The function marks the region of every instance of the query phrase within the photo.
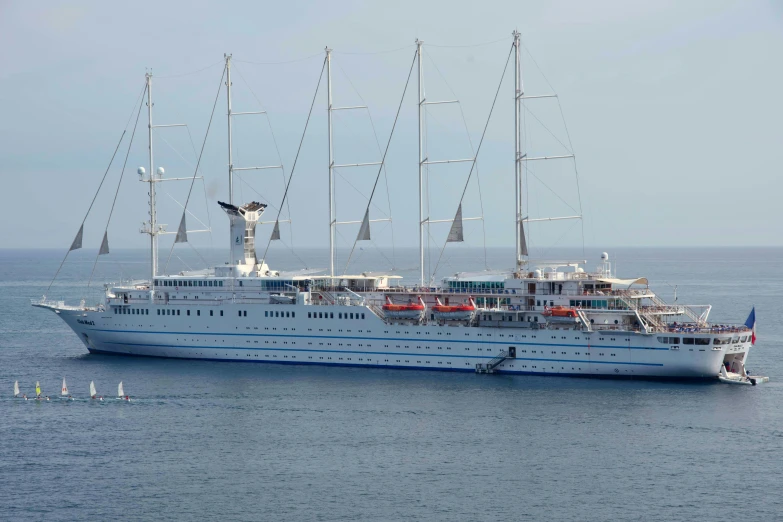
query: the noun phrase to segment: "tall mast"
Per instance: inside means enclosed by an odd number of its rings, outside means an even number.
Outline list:
[[[326,54],[327,70],[327,98],[328,132],[328,151],[329,173],[328,177],[329,187],[329,222],[330,268],[330,275],[334,278],[335,248],[334,244],[335,240],[335,231],[336,221],[334,209],[334,192],[333,169],[334,165],[333,156],[332,133],[332,101],[331,78],[331,54],[332,50],[327,47],[325,50]]]
[[[232,119],[231,78],[231,59],[232,55],[225,54],[227,81],[226,80],[227,92],[227,109],[228,131],[228,171],[229,177],[228,181],[229,185],[229,203],[233,205],[233,167],[232,144]]]
[[[156,215],[155,188],[155,184],[156,180],[154,171],[152,129],[153,129],[152,108],[153,107],[151,94],[152,80],[152,72],[146,73],[146,82],[148,113],[148,139],[149,161],[149,173],[148,180],[150,184],[149,192],[150,200],[150,229],[149,229],[151,244],[151,271],[150,288],[152,289],[154,284],[154,280],[157,274],[157,267],[158,249]]]
[[[423,165],[425,160],[423,156],[423,110],[424,98],[422,70],[422,47],[423,41],[416,39],[417,50],[418,72],[418,128],[419,154],[418,171],[419,193],[419,243],[420,277],[420,285],[424,286],[425,282],[424,251],[424,230],[423,187]]]
[[[226,65],[226,72],[227,78],[226,82],[227,90],[227,121],[228,125],[227,129],[228,133],[228,176],[229,198],[229,204],[233,205],[233,166],[232,143],[232,110],[231,87],[231,59],[232,55],[228,54],[224,54]],[[229,234],[230,246],[229,244],[230,266],[234,266],[233,234]]]
[[[522,177],[521,168],[522,164],[521,151],[521,139],[520,124],[521,116],[520,112],[521,108],[521,98],[523,91],[521,80],[520,51],[520,34],[516,29],[513,33],[514,41],[513,43],[515,55],[515,91],[514,95],[515,105],[514,115],[515,127],[515,200],[515,241],[516,259],[515,266],[518,271],[522,264],[522,240],[521,227],[523,226],[522,217],[522,202],[521,185]]]

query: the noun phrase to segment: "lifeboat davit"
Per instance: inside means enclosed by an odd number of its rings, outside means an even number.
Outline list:
[[[438,297],[436,300],[437,304],[431,308],[437,319],[450,320],[468,320],[472,318],[476,310],[475,302],[474,302],[472,297],[467,301],[469,302],[458,305],[443,305]]]
[[[416,319],[420,318],[425,309],[425,306],[421,298],[422,297],[417,297],[417,302],[409,301],[409,304],[393,304],[388,296],[386,296],[386,303],[382,307],[385,315],[390,318],[409,319]]]
[[[543,314],[545,316],[555,318],[576,318],[577,314],[576,310],[572,308],[563,306],[555,306],[551,307],[545,307]]]

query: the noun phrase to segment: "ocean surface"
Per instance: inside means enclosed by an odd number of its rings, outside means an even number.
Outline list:
[[[747,362],[754,373],[771,376],[771,383],[755,387],[706,384],[501,375],[130,358],[89,354],[71,331],[54,313],[31,307],[29,300],[43,295],[62,258],[63,251],[0,249],[0,520],[446,520],[783,520],[783,262],[783,248],[725,248],[701,249],[619,249],[610,252],[621,277],[646,276],[663,299],[682,303],[713,304],[711,318],[719,322],[744,322],[752,306],[756,306],[758,341]],[[145,251],[119,251],[100,260],[90,291],[85,291],[95,251],[74,251],[47,296],[96,302],[104,281],[145,276],[148,258]],[[442,264],[446,272],[509,267],[514,256],[504,249],[453,255]],[[355,271],[394,267],[405,277],[415,276],[416,252],[358,253]],[[39,380],[46,395],[57,396],[64,376],[75,402],[12,400],[14,380],[30,396]],[[280,252],[272,266],[327,267],[323,251]],[[87,400],[90,380],[102,395],[113,398],[120,380],[133,402]],[[173,258],[169,271],[204,265],[193,253]],[[597,266],[600,251],[558,252]],[[220,252],[210,252],[205,258],[222,262]]]

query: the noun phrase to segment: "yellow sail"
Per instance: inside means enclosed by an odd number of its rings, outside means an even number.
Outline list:
[[[39,382],[36,382],[36,395],[39,396],[41,395],[41,390]]]

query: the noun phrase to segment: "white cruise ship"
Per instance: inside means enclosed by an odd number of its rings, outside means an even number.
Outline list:
[[[255,253],[256,228],[268,205],[261,203],[219,203],[230,220],[230,263],[201,271],[159,274],[157,241],[163,229],[156,221],[155,187],[163,178],[160,170],[153,176],[151,74],[147,75],[145,92],[149,115],[149,172],[139,168],[139,175],[150,186],[150,218],[143,231],[151,236],[151,278],[126,284],[106,285],[103,303],[70,305],[41,298],[32,304],[56,313],[71,327],[90,353],[192,359],[520,374],[637,378],[716,379],[723,374],[745,375],[744,365],[754,340],[753,323],[733,326],[708,324],[709,308],[666,304],[649,289],[646,278],[619,279],[613,274],[608,254],[603,254],[597,270],[585,271],[584,261],[534,262],[528,258],[524,227],[530,220],[522,217],[521,178],[525,162],[540,159],[521,153],[520,104],[525,97],[520,82],[519,36],[515,32],[512,50],[515,57],[515,107],[516,267],[505,274],[457,274],[430,284],[424,274],[424,219],[419,191],[421,279],[416,285],[404,285],[397,274],[335,275],[334,256],[335,218],[333,212],[330,226],[331,266],[327,274],[296,274],[271,267]],[[231,101],[231,57],[227,55],[224,73],[227,77],[229,140],[231,131]],[[451,225],[448,241],[462,240],[461,206]],[[419,113],[424,103],[421,73],[422,42],[417,42],[415,61],[419,69]],[[369,209],[362,220],[358,240],[370,238]],[[184,213],[176,242],[187,241]],[[329,185],[331,201],[333,159],[329,143]],[[324,66],[330,76],[330,52],[327,48]],[[81,247],[81,228],[70,250]],[[235,169],[229,155],[229,187]],[[271,237],[279,237],[279,215]],[[419,166],[429,163],[419,149]],[[329,78],[330,140],[332,104]],[[106,235],[100,253],[109,252]]]

